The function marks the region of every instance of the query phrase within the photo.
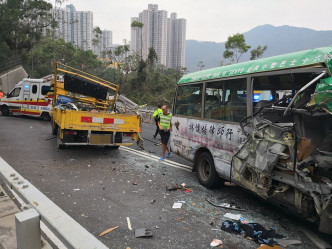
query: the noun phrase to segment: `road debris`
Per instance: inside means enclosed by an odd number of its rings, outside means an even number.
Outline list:
[[[115,226],[115,227],[110,228],[106,230],[99,234],[99,237],[101,237],[110,232],[119,228],[119,226]]]
[[[278,249],[282,249],[280,246],[276,245],[271,246],[264,244],[260,246],[256,249],[272,249],[270,248]]]
[[[151,204],[154,204],[156,201],[157,200],[151,200]]]
[[[140,229],[136,229],[135,232],[135,238],[144,237],[151,237],[153,235],[151,229],[141,228]]]
[[[292,240],[282,239],[284,240],[279,240],[277,241],[279,245],[284,246],[282,247],[286,247],[290,245],[295,245],[303,243],[299,240]]]
[[[174,209],[181,209],[183,203],[181,202],[175,202],[172,207]]]
[[[168,185],[166,186],[166,190],[169,191],[180,191],[182,190],[186,192],[190,192],[192,191],[192,187],[188,187],[188,186],[186,187],[185,183],[180,184],[176,184],[174,183],[170,185]]]
[[[271,238],[283,238],[284,236],[275,232],[275,230],[271,228],[272,229],[267,230],[261,225],[257,223],[253,223],[243,224],[240,222],[233,222],[229,220],[222,222],[221,228],[223,231],[240,234],[244,236],[246,238],[260,244],[266,244],[270,246],[276,245],[279,243]]]
[[[80,189],[78,188],[74,189],[72,190],[74,191],[80,191]]]
[[[239,214],[226,213],[224,216],[226,218],[234,220],[239,221],[243,224],[247,224],[248,223],[246,219]]]
[[[210,246],[215,247],[220,246],[222,243],[222,241],[218,239],[213,239],[213,240],[210,244]]]
[[[244,210],[233,205],[233,207],[231,204],[227,203],[216,204],[212,202],[208,199],[206,198],[205,200],[212,205],[216,207],[218,207],[228,209],[236,210],[241,211],[246,211]]]
[[[130,219],[129,217],[126,217],[128,226],[129,231],[130,230],[132,230]]]
[[[234,220],[239,221],[241,217],[241,214],[237,214],[227,213],[223,216],[226,218]]]
[[[181,217],[175,220],[179,221],[183,219],[185,218],[183,217]]]

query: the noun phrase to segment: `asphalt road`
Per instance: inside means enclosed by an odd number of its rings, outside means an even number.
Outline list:
[[[318,233],[312,225],[290,215],[283,213],[277,208],[236,186],[223,186],[218,189],[208,190],[198,184],[195,174],[188,170],[159,162],[154,156],[160,156],[161,147],[157,145],[159,140],[152,137],[155,127],[146,123],[143,127],[145,154],[134,153],[125,149],[112,150],[101,147],[69,147],[62,150],[56,150],[56,138],[52,136],[50,123],[35,118],[19,117],[6,117],[0,116],[0,156],[19,172],[23,177],[27,179],[90,232],[100,239],[108,248],[125,248],[210,248],[210,242],[215,238],[223,240],[223,248],[256,248],[260,245],[241,236],[228,233],[220,230],[221,222],[227,219],[222,216],[228,212],[235,214],[241,213],[246,220],[259,223],[268,228],[273,228],[279,233],[290,239],[296,239],[303,241],[301,245],[286,247],[290,248],[317,248],[309,237],[322,238],[321,243],[326,243],[332,238]],[[206,196],[218,203],[225,202],[234,204],[245,210],[240,212],[214,207],[205,201]],[[174,183],[179,184],[183,183],[192,188],[192,192],[188,193],[181,191],[167,191],[166,187]],[[134,231],[138,228],[147,228],[152,230],[154,236],[147,238],[134,238]],[[119,226],[119,228],[102,237],[98,237],[99,233],[113,226]],[[172,160],[191,167],[190,163],[172,154]],[[172,209],[173,204],[177,201],[185,201],[181,209]],[[129,230],[126,217],[130,218],[133,230]]]

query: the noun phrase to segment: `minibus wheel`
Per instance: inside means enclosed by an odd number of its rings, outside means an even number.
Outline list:
[[[198,179],[201,184],[202,185],[207,188],[213,188],[218,183],[220,178],[219,177],[215,169],[214,161],[210,153],[205,151],[205,152],[200,153],[197,160],[197,175]]]

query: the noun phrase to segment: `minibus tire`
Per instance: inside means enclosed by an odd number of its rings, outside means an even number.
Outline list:
[[[3,116],[9,116],[10,112],[9,108],[5,105],[4,104],[1,108],[2,117]]]
[[[197,176],[200,183],[202,185],[207,188],[212,188],[216,186],[219,182],[221,179],[218,175],[215,169],[214,161],[210,153],[205,151],[205,152],[200,153],[197,160]]]
[[[63,145],[60,137],[60,127],[58,127],[57,132],[57,147],[58,149],[62,149],[65,147],[64,143]]]
[[[51,120],[51,116],[48,114],[50,113],[44,112],[41,114],[41,118],[45,121],[50,121]]]

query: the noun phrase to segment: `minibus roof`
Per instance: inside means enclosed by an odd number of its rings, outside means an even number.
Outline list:
[[[233,77],[255,73],[272,71],[288,69],[305,67],[324,66],[328,69],[328,74],[331,75],[332,63],[332,46],[303,51],[280,55],[272,57],[235,64],[219,67],[191,73],[185,75],[179,80],[178,84],[188,83],[195,82]]]

